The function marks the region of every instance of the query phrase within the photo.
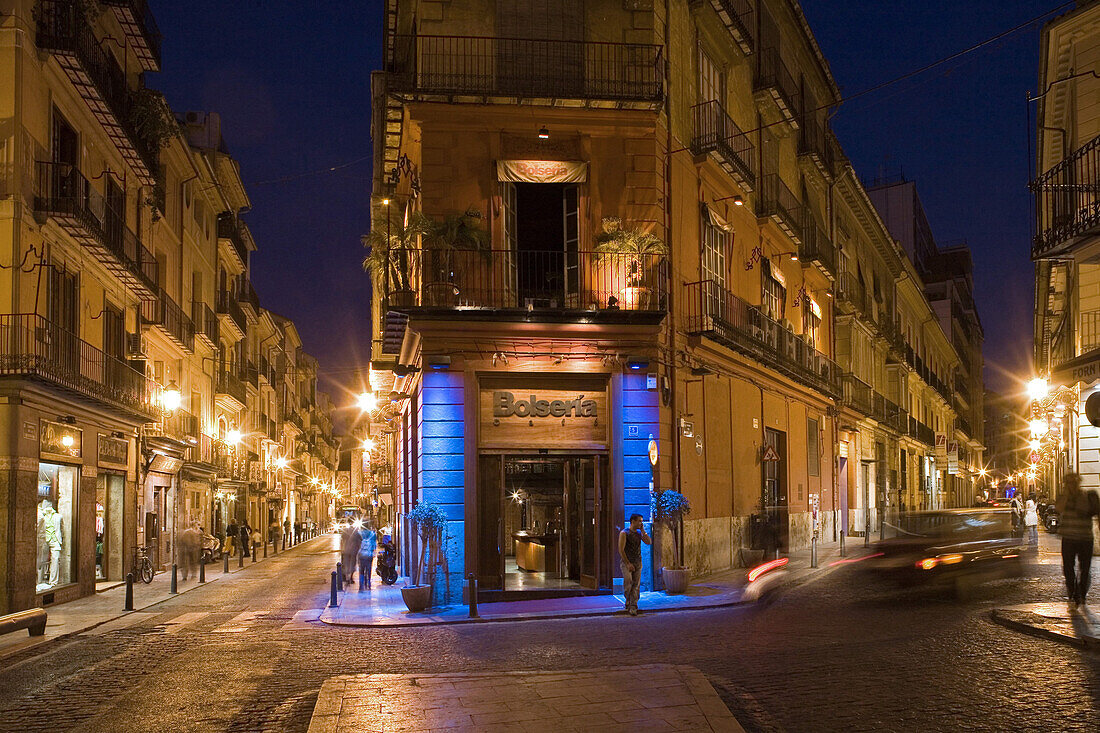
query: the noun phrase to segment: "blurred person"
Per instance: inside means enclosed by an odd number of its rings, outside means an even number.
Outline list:
[[[182,580],[187,581],[190,576],[195,574],[195,569],[199,554],[201,550],[202,534],[198,527],[197,522],[192,522],[181,534],[179,540],[179,558],[181,562],[181,572]]]
[[[263,537],[259,529],[253,529],[251,536],[251,544],[252,552],[256,554],[256,550],[263,542]]]
[[[377,548],[377,536],[371,523],[367,522],[358,531],[360,541],[357,556],[359,579],[359,591],[371,590],[371,577],[374,558]]]
[[[631,616],[638,616],[638,602],[640,594],[641,573],[642,569],[641,543],[651,544],[651,540],[644,528],[642,515],[635,513],[630,516],[629,525],[619,533],[618,546],[624,582],[623,584],[624,604],[627,611]]]
[[[239,535],[238,539],[242,556],[246,558],[250,557],[249,546],[251,535],[251,529],[245,520],[239,527]]]
[[[1025,503],[1023,520],[1026,530],[1029,548],[1037,551],[1038,547],[1038,525],[1039,519],[1035,494],[1031,493]]]
[[[239,530],[235,519],[230,521],[226,529],[225,551],[230,557],[234,556],[236,550],[236,546],[239,540]]]
[[[1019,498],[1019,494],[1015,494],[1010,501],[1010,505],[1012,512],[1012,524],[1014,536],[1022,536],[1023,532],[1023,506]]]
[[[1091,562],[1093,551],[1093,524],[1100,512],[1100,499],[1094,491],[1081,489],[1081,475],[1069,472],[1063,479],[1063,489],[1058,498],[1057,505],[1061,520],[1059,531],[1062,537],[1062,559],[1069,603],[1075,607],[1084,605],[1090,583]]]
[[[357,528],[350,523],[342,529],[341,536],[341,544],[342,582],[346,584],[351,582],[355,571],[360,547],[362,539]]]

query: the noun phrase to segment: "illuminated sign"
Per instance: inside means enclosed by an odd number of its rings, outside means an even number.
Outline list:
[[[493,392],[493,417],[500,417],[592,417],[597,417],[597,402],[592,399],[585,399],[585,394],[578,394],[575,399],[565,400],[556,399],[552,400],[540,399],[533,394],[527,399],[516,399],[512,392]]]

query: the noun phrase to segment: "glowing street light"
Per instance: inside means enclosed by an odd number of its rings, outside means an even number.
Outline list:
[[[376,444],[374,440],[368,437],[362,441],[362,446],[363,450],[368,451],[372,451],[375,447]]]
[[[235,426],[231,426],[226,435],[226,442],[232,446],[236,446],[241,441],[241,433]]]
[[[1036,437],[1044,435],[1050,429],[1046,421],[1041,419],[1030,420],[1029,426],[1031,434]]]
[[[286,467],[287,463],[287,459],[283,456],[279,456],[279,457],[275,459],[275,464],[278,469],[282,469]]]
[[[163,409],[168,412],[173,412],[181,407],[181,393],[175,381],[173,379],[160,394],[160,402]]]
[[[357,400],[360,410],[365,411],[371,411],[376,409],[378,402],[376,396],[370,392],[364,392],[359,394]]]
[[[1049,393],[1049,385],[1046,379],[1038,377],[1029,382],[1027,386],[1027,393],[1030,399],[1034,401],[1045,399]]]

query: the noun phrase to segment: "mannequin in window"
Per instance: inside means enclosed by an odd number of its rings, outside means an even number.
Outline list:
[[[51,501],[47,499],[43,499],[39,506],[37,531],[40,565],[40,583],[53,587],[60,583],[60,562],[63,543],[61,515],[56,512]]]

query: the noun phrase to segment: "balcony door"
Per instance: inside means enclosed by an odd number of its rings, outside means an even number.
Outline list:
[[[579,190],[576,184],[524,183],[502,182],[502,191],[505,241],[505,307],[534,308],[576,308],[586,306],[581,301],[581,258],[579,250]]]

